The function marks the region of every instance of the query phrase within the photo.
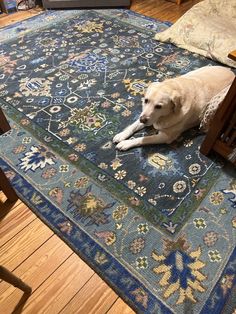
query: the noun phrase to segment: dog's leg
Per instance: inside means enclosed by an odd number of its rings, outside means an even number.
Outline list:
[[[163,143],[169,144],[175,140],[179,135],[180,134],[174,134],[176,135],[170,134],[168,134],[160,130],[158,134],[144,137],[140,137],[128,140],[124,140],[118,143],[116,146],[117,149],[123,151],[127,150],[133,147],[136,147],[144,145],[155,144],[165,144]]]
[[[146,126],[138,120],[132,124],[130,125],[121,132],[116,135],[113,139],[114,144],[115,143],[118,143],[122,141],[123,141],[128,138],[136,132],[144,128]]]

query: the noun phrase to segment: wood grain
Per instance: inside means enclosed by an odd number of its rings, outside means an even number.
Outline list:
[[[115,301],[118,297],[113,290],[112,291],[109,287],[98,275],[94,274],[94,275],[88,282],[74,297],[66,306],[60,314],[70,314],[75,313],[88,314],[86,313],[93,314],[102,314],[106,312]]]
[[[5,207],[5,203],[7,199],[7,198],[3,192],[1,190],[0,193],[0,218],[1,220],[2,212],[3,210],[4,212],[6,205]],[[11,204],[11,209],[15,208],[17,206],[21,203],[21,201],[19,198],[15,203]]]
[[[203,0],[186,0],[181,3],[181,5],[176,4],[175,0],[173,2],[166,0],[132,0],[130,9],[141,14],[151,17],[159,19],[165,21],[169,21],[174,22],[178,19],[188,10],[195,4]],[[37,7],[38,8],[26,11],[19,11],[13,14],[7,15],[0,17],[0,27],[2,27],[28,18],[41,13],[42,9],[43,8]]]
[[[36,216],[22,203],[21,203],[13,209],[1,220],[0,221],[0,247],[5,244],[8,240],[14,237],[17,233],[23,229],[31,222],[36,219]]]
[[[39,247],[52,236],[53,232],[45,225],[38,219],[36,219],[29,224],[14,237],[4,244],[1,248],[0,263],[9,270],[13,270],[21,263]]]
[[[163,21],[167,21],[174,22],[178,20],[181,16],[195,4],[196,4],[202,0],[186,0],[181,3],[181,5],[177,5],[174,0],[174,2],[169,1],[165,0],[133,0],[131,6],[131,10],[150,17],[156,18]]]
[[[231,51],[228,56],[230,58],[235,61],[236,61],[236,50],[232,51]]]
[[[91,277],[94,273],[76,254],[72,254],[41,286],[34,292],[25,308],[24,313],[59,313],[77,292]]]
[[[13,273],[20,278],[25,282],[35,291],[57,268],[61,266],[69,256],[73,254],[72,250],[63,242],[55,235],[47,240],[44,245],[40,247],[21,264],[19,265]],[[12,312],[21,296],[22,296],[22,291],[19,290],[5,282],[0,282],[0,304],[1,312],[5,314]]]
[[[135,312],[128,306],[127,305],[121,298],[118,298],[116,301],[107,313],[108,314],[116,314],[120,313],[125,314],[135,314]]]
[[[19,11],[12,14],[7,14],[9,15],[4,14],[4,15],[0,17],[0,27],[3,27],[20,21],[31,17],[39,14],[42,12],[42,8],[38,7],[39,8],[29,10],[27,11]]]

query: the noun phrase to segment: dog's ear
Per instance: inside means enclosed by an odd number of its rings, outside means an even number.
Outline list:
[[[178,92],[180,91],[174,90],[171,96],[171,101],[173,106],[173,110],[175,114],[177,112],[181,109],[182,103],[181,94]]]

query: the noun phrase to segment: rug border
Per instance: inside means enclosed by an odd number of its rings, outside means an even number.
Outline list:
[[[47,221],[43,219],[39,213],[39,211],[33,207],[32,209],[32,203],[29,203],[31,209],[37,216],[40,220],[48,226],[51,226],[48,228],[52,228],[53,232],[59,236],[77,255],[79,255],[82,260],[93,269],[94,269],[97,274],[115,291],[119,291],[116,293],[132,308],[136,311],[137,309],[136,307],[137,303],[132,303],[132,298],[127,298],[125,294],[124,296],[122,290],[120,291],[117,285],[116,285],[111,282],[110,281],[109,276],[107,279],[103,272],[99,270],[97,266],[92,263],[95,261],[88,259],[87,261],[84,256],[83,258],[83,253],[76,251],[76,248],[73,248],[67,239],[63,234],[64,233],[60,234],[60,231],[52,225]],[[111,256],[109,257],[113,262],[113,260],[117,263],[122,267],[123,267],[119,262],[118,260],[114,259],[115,258]],[[164,304],[153,295],[152,295],[156,301],[160,302],[161,306],[165,306]],[[111,255],[104,248],[99,246],[99,244],[96,244],[100,247],[99,248],[105,251],[107,255]],[[39,16],[40,14],[36,15],[38,16],[31,17],[26,20],[32,19]],[[220,280],[219,278],[217,284],[213,287],[212,292],[216,287]],[[2,160],[6,165],[7,167],[11,168],[3,159]],[[32,188],[34,190],[33,186],[26,180],[25,180]],[[47,25],[46,28],[52,26],[53,22],[49,24],[51,25]],[[232,257],[235,250],[234,250],[232,254],[230,256],[228,261],[228,263],[231,257]],[[15,174],[19,176],[23,179],[24,179],[19,173]],[[28,201],[24,200],[23,202],[28,205]],[[91,241],[95,243],[92,238],[91,238],[87,235]],[[124,270],[128,272],[129,276],[133,277],[126,269]],[[49,205],[53,205],[56,209],[56,206],[55,206],[49,202],[48,203]],[[146,290],[149,296],[150,293],[151,295],[150,291]],[[134,279],[140,283],[139,280],[134,277]],[[38,193],[43,196],[39,191],[35,190]],[[221,279],[223,273],[225,269],[224,269],[222,273],[221,272]],[[85,234],[87,234],[83,231],[80,231]],[[78,225],[75,227],[79,229]],[[56,23],[60,22],[61,21],[56,21]],[[16,24],[20,22],[17,22],[13,24]],[[2,30],[5,28],[1,28],[0,30]],[[42,139],[38,139],[41,141],[42,143]],[[72,162],[70,161],[66,160],[70,163]],[[210,294],[208,299],[210,298],[211,294]],[[142,15],[140,15],[144,17],[146,16]],[[164,312],[162,313],[166,313],[168,312]],[[8,102],[7,105],[9,106]],[[172,313],[171,309],[170,312]],[[65,218],[68,219],[68,217]],[[131,10],[126,10],[129,11]],[[144,312],[139,312],[142,313]]]
[[[45,216],[41,212],[39,204],[33,204],[19,192],[16,187],[19,179],[24,181],[30,188],[28,193],[32,193],[37,196],[37,193],[43,200],[43,207],[46,207],[53,211],[50,215],[54,212],[58,213],[58,209],[54,204],[50,203],[44,195],[33,187],[23,176],[18,173],[0,156],[0,166],[3,166],[4,171],[10,169],[16,174],[11,182],[16,191],[19,198],[27,207],[67,245],[92,269],[98,274],[100,278],[106,282],[111,289],[126,303],[137,313],[157,313],[156,310],[161,310],[161,314],[172,314],[176,313],[170,309],[159,299],[148,290],[140,281],[140,280],[133,275],[115,258],[98,243],[93,240],[86,232],[80,229],[78,225],[77,225],[60,211],[59,211],[62,220],[57,223],[52,216],[51,221]],[[131,278],[134,282],[132,284],[137,286],[132,288],[132,291],[125,290],[118,285],[117,284],[117,279],[111,280],[112,277],[105,273],[100,264],[95,264],[95,260],[81,251],[81,245],[78,245],[78,238],[77,240],[72,237],[72,241],[69,240],[70,235],[64,233],[59,229],[58,224],[65,221],[69,221],[72,226],[74,226],[75,232],[81,234],[83,239],[85,236],[93,244],[93,248],[98,247],[100,252],[104,253],[108,258],[108,267],[117,264],[121,275],[126,272],[130,281]],[[236,259],[236,246],[229,257],[225,267],[221,273],[219,278],[213,287],[206,301],[199,314],[220,314],[230,295],[230,289],[228,289],[227,293],[222,296],[221,282],[223,277],[232,266],[229,265],[232,261],[235,265]],[[133,291],[140,288],[147,293],[149,299],[148,308],[144,308],[134,297],[131,293]],[[209,308],[213,296],[217,297],[217,294],[220,295],[220,300],[216,302],[213,308]],[[236,284],[236,275],[233,282],[234,287]],[[85,241],[81,238],[80,243],[81,244]],[[236,268],[233,271],[235,274]]]
[[[43,199],[46,206],[54,211],[58,213],[57,207],[46,199],[42,193],[37,190],[20,174],[15,172],[15,169],[10,166],[1,156],[0,159],[0,166],[4,167],[5,172],[7,168],[11,170],[16,174],[11,182],[20,200],[47,226],[67,245],[72,249],[74,253],[78,255],[83,261],[86,264],[98,274],[100,278],[106,282],[110,288],[130,306],[137,313],[152,313],[156,313],[149,310],[153,309],[147,309],[141,306],[130,293],[128,290],[125,295],[123,290],[105,274],[103,270],[99,269],[99,264],[96,264],[94,260],[90,257],[86,256],[86,253],[81,252],[81,246],[76,245],[76,243],[70,242],[67,234],[62,232],[58,227],[56,223],[54,224],[43,216],[40,209],[38,204],[33,204],[19,192],[16,186],[18,183],[14,181],[19,180],[26,182],[25,188],[28,184],[32,190],[31,192],[38,194]],[[78,225],[77,225],[60,211],[59,212],[63,218],[64,216],[64,221],[69,221],[72,226],[74,226],[74,229],[79,229],[79,232],[84,236],[88,238],[90,242],[93,242],[94,246],[98,246],[100,251],[104,252],[109,259],[109,264],[114,263],[114,262],[122,268],[121,273],[126,272],[129,277],[134,281],[137,286],[131,289],[134,290],[140,288],[148,294],[149,300],[150,305],[148,307],[157,306],[154,304],[158,303],[158,309],[161,309],[161,313],[166,314],[175,314],[164,303],[155,296],[133,275],[116,259],[107,251],[101,246],[92,239],[87,233],[80,229]],[[140,308],[136,305],[139,304]],[[75,231],[78,233],[78,230]]]

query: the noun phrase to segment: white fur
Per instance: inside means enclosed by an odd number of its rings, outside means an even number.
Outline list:
[[[206,66],[173,79],[169,79],[162,82],[153,82],[147,89],[143,103],[143,110],[139,119],[118,134],[113,139],[113,143],[118,143],[116,148],[120,150],[125,150],[134,147],[151,144],[155,144],[170,143],[177,139],[182,132],[192,127],[197,126],[200,122],[200,114],[207,104],[209,100],[227,86],[232,83],[234,76],[233,72],[227,68],[219,66]],[[158,134],[149,136],[135,138],[127,140],[132,135],[146,126],[152,125],[158,130]],[[154,107],[158,105],[158,109]]]

